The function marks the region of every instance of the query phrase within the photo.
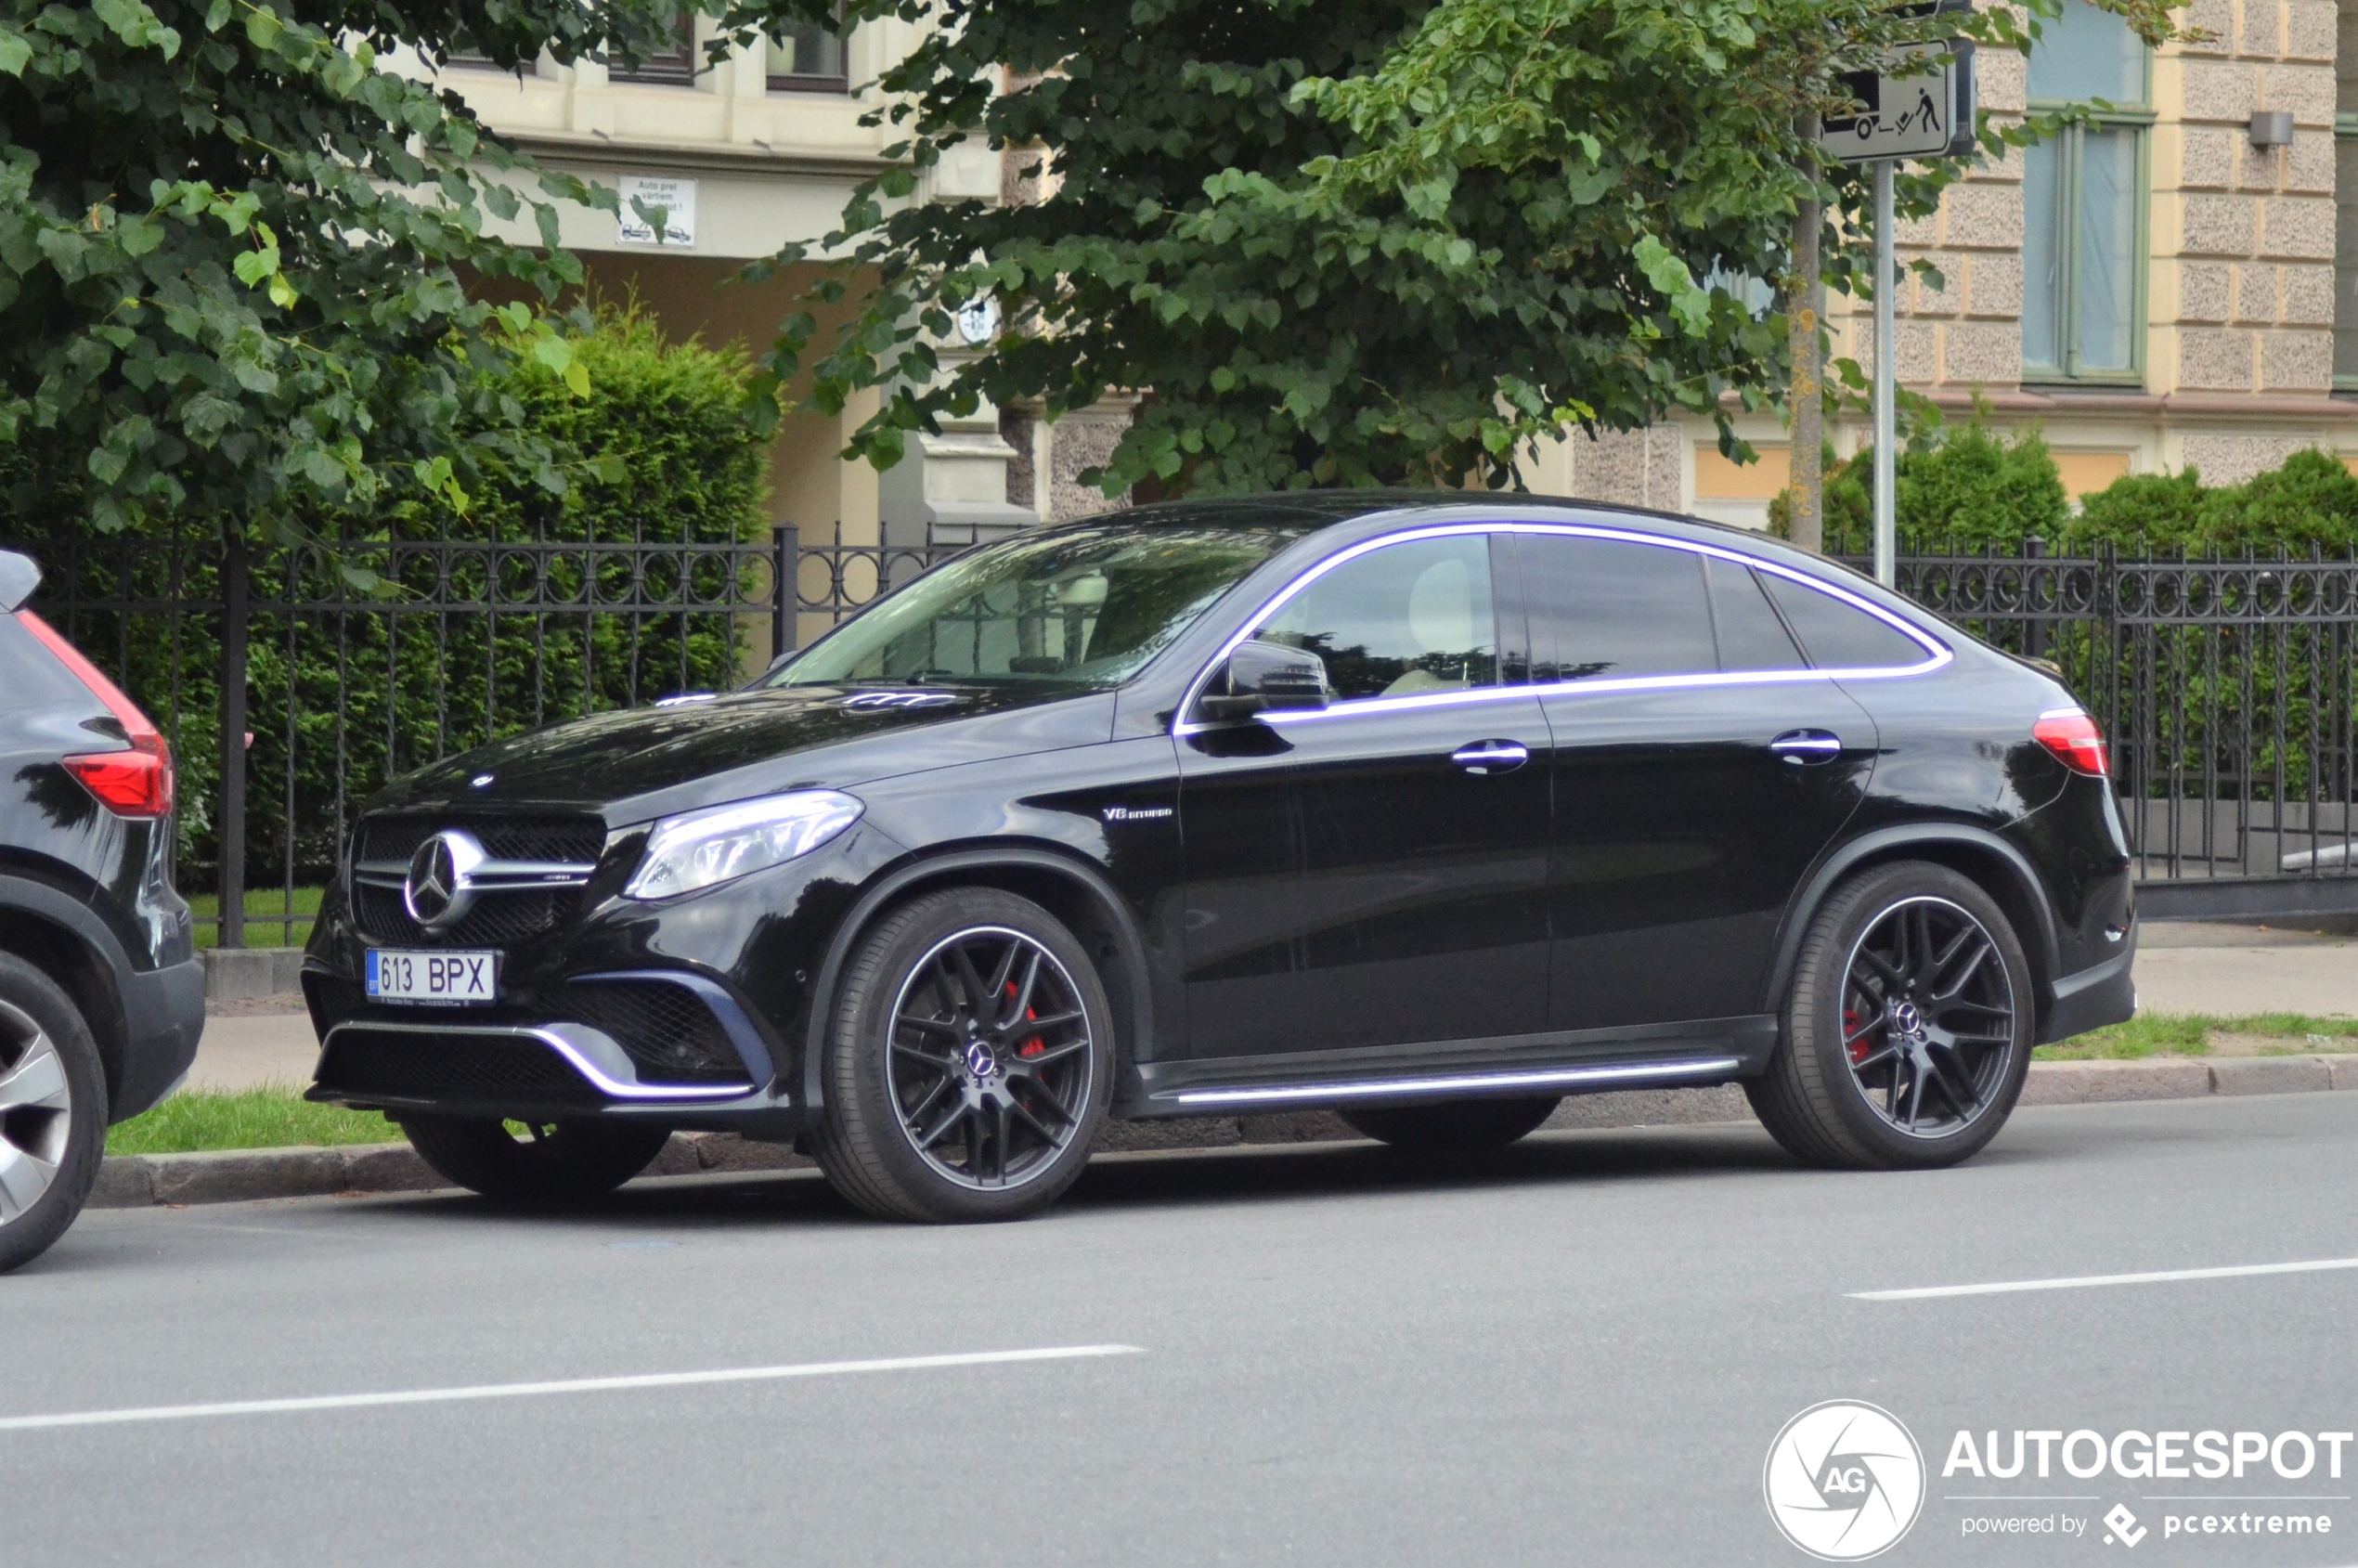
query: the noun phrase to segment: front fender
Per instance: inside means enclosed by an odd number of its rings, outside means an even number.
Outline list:
[[[1156,1010],[1146,943],[1135,916],[1100,871],[1073,854],[1043,845],[1007,843],[943,849],[910,857],[874,879],[837,925],[811,989],[801,1072],[803,1106],[812,1111],[824,1105],[823,1064],[839,982],[858,940],[883,911],[921,887],[966,879],[1001,885],[1041,877],[1056,877],[1086,898],[1113,938],[1121,975],[1105,977],[1122,1019],[1128,1047],[1121,1069],[1155,1039]]]

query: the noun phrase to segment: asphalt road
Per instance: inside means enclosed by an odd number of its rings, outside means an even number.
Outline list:
[[[2357,1269],[1874,1302],[1848,1292],[2358,1257],[2358,1094],[2028,1110],[1968,1168],[1910,1177],[1803,1172],[1750,1126],[1544,1134],[1483,1166],[1438,1173],[1358,1146],[1102,1158],[1070,1201],[1040,1221],[994,1228],[911,1229],[865,1223],[805,1174],[635,1188],[587,1217],[511,1218],[454,1196],[93,1212],[40,1264],[0,1282],[0,1419],[1038,1349],[1136,1346],[1135,1353],[51,1426],[0,1425],[0,1563],[1803,1563],[1763,1504],[1763,1460],[1787,1420],[1821,1400],[1871,1400],[1907,1425],[1931,1468],[1921,1516],[1882,1562],[2219,1562],[2294,1567],[2358,1561],[2358,1479],[2201,1483],[1940,1476],[1957,1429],[2333,1431],[2358,1427]],[[2165,1537],[2157,1494],[2299,1497],[2215,1505],[2328,1516],[2329,1537]],[[2081,1518],[2086,1534],[1968,1538],[1969,1517]],[[2107,1547],[2101,1515],[2118,1501],[2141,1516],[2137,1548]]]

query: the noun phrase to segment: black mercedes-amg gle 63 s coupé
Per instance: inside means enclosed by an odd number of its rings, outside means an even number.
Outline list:
[[[1676,517],[1535,499],[1317,494],[1149,507],[1020,534],[936,566],[734,693],[596,717],[482,747],[395,783],[364,813],[309,946],[304,981],[323,1046],[312,1098],[384,1110],[452,1181],[516,1202],[601,1193],[643,1169],[673,1129],[797,1141],[858,1207],[904,1220],[987,1220],[1035,1212],[1073,1182],[1106,1121],[1330,1108],[1370,1137],[1420,1151],[1502,1146],[1538,1126],[1569,1093],[1735,1082],[1791,1153],[1821,1166],[1912,1168],[1959,1161],[1995,1135],[2018,1097],[2034,1045],[2130,1017],[2134,930],[2128,854],[2101,734],[2063,685],[1846,570],[1758,536]]]

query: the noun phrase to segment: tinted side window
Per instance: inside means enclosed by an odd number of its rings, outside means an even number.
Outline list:
[[[1530,533],[1517,540],[1532,619],[1536,682],[1710,672],[1718,669],[1701,556],[1691,551],[1587,538]]]
[[[1705,574],[1708,583],[1721,668],[1730,671],[1772,671],[1800,669],[1806,665],[1790,634],[1770,604],[1754,571],[1742,564],[1722,558],[1706,558]]]
[[[1888,624],[1828,594],[1770,572],[1759,575],[1813,665],[1820,668],[1883,668],[1920,664],[1928,656],[1924,647]]]
[[[1445,691],[1497,684],[1498,643],[1493,603],[1489,543],[1486,536],[1468,534],[1386,546],[1347,562],[1315,580],[1278,610],[1255,635],[1315,653],[1324,659],[1336,700]]]

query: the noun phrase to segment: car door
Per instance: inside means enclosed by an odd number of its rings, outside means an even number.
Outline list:
[[[1316,654],[1328,669],[1329,706],[1228,725],[1184,725],[1179,749],[1185,884],[1185,981],[1191,1055],[1245,1056],[1489,1038],[1541,1030],[1547,1009],[1546,894],[1549,802],[1547,722],[1522,678],[1520,615],[1507,616],[1515,636],[1503,659],[1491,535],[1460,531],[1381,544],[1336,562],[1296,586],[1253,633]]]
[[[1534,677],[1550,729],[1556,811],[1550,860],[1550,1028],[1613,1029],[1757,1014],[1781,914],[1796,884],[1861,801],[1876,750],[1869,715],[1831,680],[1811,671],[1755,570],[1739,558],[1647,536],[1561,531],[1522,533],[1516,540],[1532,618]]]

